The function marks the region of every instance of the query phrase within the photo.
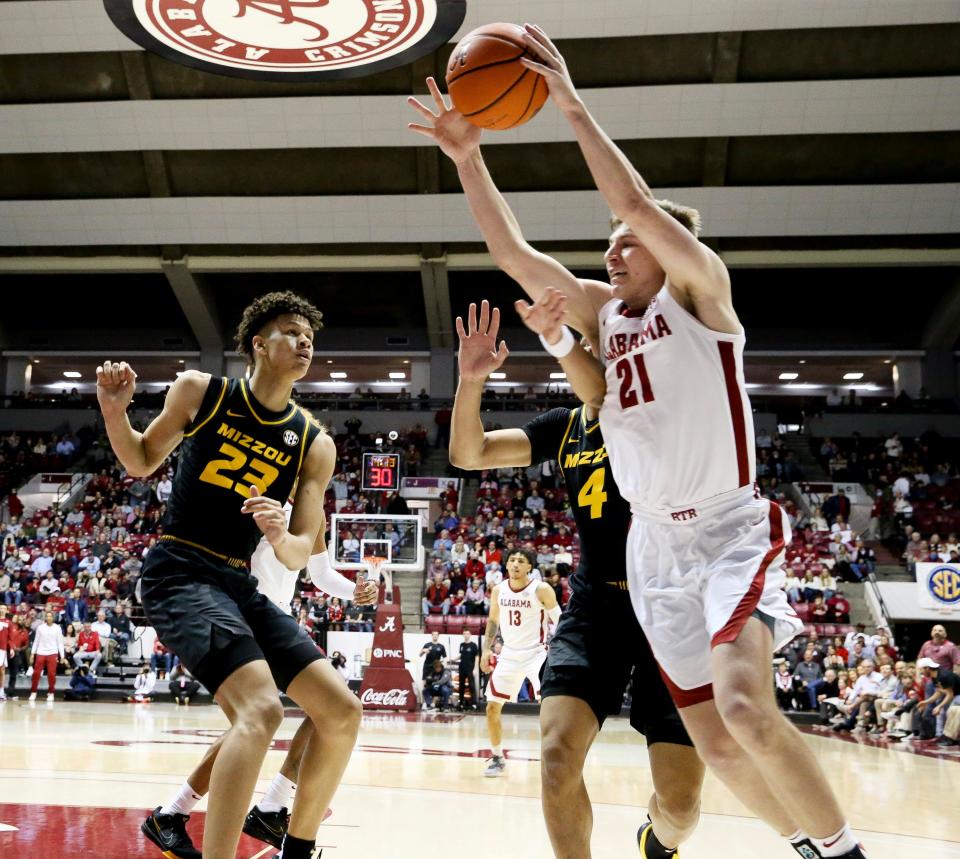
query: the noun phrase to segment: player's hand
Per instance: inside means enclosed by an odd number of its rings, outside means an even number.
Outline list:
[[[379,590],[379,586],[376,582],[366,580],[359,576],[358,577],[355,590],[352,598],[352,602],[357,605],[371,605],[377,602]]]
[[[488,674],[492,672],[491,659],[492,654],[491,651],[484,651],[481,656],[480,665],[481,671]]]
[[[552,41],[539,26],[532,24],[524,24],[524,43],[536,59],[521,56],[520,63],[525,67],[542,75],[546,82],[552,99],[561,110],[579,107],[582,103],[577,93],[563,57]]]
[[[562,336],[563,321],[565,317],[567,298],[565,294],[553,287],[546,287],[540,298],[531,305],[526,300],[517,300],[514,305],[517,312],[528,329],[544,338],[546,342],[552,345],[559,342]]]
[[[408,123],[408,128],[433,140],[447,156],[457,164],[466,160],[479,149],[482,129],[469,123],[458,110],[447,106],[446,101],[433,77],[427,77],[426,82],[436,107],[436,113],[414,97],[408,97],[408,104],[420,113],[429,124]]]
[[[96,369],[97,385],[97,397],[102,412],[105,418],[112,418],[125,414],[134,394],[137,375],[126,362],[115,362],[105,361]]]
[[[253,516],[255,522],[269,543],[274,546],[280,543],[288,533],[285,513],[279,501],[261,495],[255,486],[250,486],[250,495],[242,504],[242,512]]]
[[[482,300],[478,322],[475,302],[469,305],[466,331],[462,317],[456,319],[456,330],[460,340],[458,359],[460,378],[469,381],[485,381],[489,374],[501,367],[510,353],[504,341],[497,345],[497,337],[500,321],[500,312],[498,307],[491,310],[488,300]]]

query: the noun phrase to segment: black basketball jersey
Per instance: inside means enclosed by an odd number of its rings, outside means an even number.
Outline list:
[[[196,417],[185,433],[165,518],[163,539],[176,541],[213,554],[234,568],[246,567],[262,535],[250,514],[241,513],[242,502],[250,496],[250,486],[256,486],[260,494],[285,503],[291,494],[306,453],[320,429],[299,407],[292,403],[282,412],[269,411],[254,398],[245,379],[212,378]]]
[[[574,577],[590,585],[609,584],[626,591],[626,538],[631,518],[629,505],[621,496],[613,477],[598,419],[587,423],[581,406],[575,409],[558,408],[542,414],[522,427],[531,442],[533,465],[551,459],[558,462],[565,480],[570,505],[580,539],[580,564]]]

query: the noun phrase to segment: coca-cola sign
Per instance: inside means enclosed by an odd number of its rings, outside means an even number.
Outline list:
[[[387,707],[406,708],[408,704],[408,697],[411,691],[407,689],[394,688],[384,691],[376,691],[370,688],[366,688],[360,696],[361,703],[365,706],[376,706]]]

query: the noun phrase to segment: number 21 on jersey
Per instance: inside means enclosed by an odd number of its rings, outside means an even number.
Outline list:
[[[617,377],[621,380],[620,393],[620,404],[622,409],[627,409],[638,405],[639,401],[638,393],[635,389],[634,371],[639,382],[640,394],[644,403],[654,402],[654,396],[646,368],[643,354],[635,353],[634,354],[620,359],[615,366]]]

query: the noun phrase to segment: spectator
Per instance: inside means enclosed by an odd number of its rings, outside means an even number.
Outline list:
[[[60,584],[57,578],[55,578],[53,570],[51,569],[46,572],[45,577],[41,582],[39,587],[39,591],[42,601],[46,602],[52,595],[60,593]],[[43,550],[47,552],[49,556],[48,550]]]
[[[785,711],[794,709],[794,679],[790,672],[789,665],[785,658],[779,665],[775,675],[775,686],[777,702],[780,709]]]
[[[91,672],[95,675],[102,658],[102,644],[98,633],[92,629],[92,625],[88,619],[83,624],[82,629],[77,638],[77,647],[73,659],[74,665],[78,668],[88,660],[92,662]]]
[[[827,724],[829,720],[829,709],[828,700],[837,698],[840,694],[839,678],[838,671],[833,668],[827,668],[824,673],[824,677],[816,691],[816,701],[815,708],[819,710],[822,724]]]
[[[842,592],[838,590],[832,598],[827,602],[828,613],[827,618],[829,622],[840,623],[849,623],[849,616],[851,605]]]
[[[129,644],[134,634],[134,626],[132,620],[132,610],[130,604],[125,604],[122,609],[111,618],[109,622],[112,630],[111,637],[116,642],[116,652],[119,654],[126,654],[128,650]]]
[[[7,617],[7,607],[4,605],[0,605],[0,701],[6,700],[5,687],[6,689],[6,673],[8,662],[8,657],[11,651],[10,638],[10,630],[13,622]]]
[[[801,705],[800,709],[808,709],[807,704],[809,702],[809,709],[818,709],[816,694],[823,676],[821,666],[814,658],[813,648],[807,647],[804,652],[803,659],[797,666],[793,676],[795,687],[798,693],[798,701]]]
[[[801,583],[803,590],[803,598],[805,602],[811,603],[818,597],[823,597],[823,588],[822,581],[819,576],[814,574],[813,570],[807,570],[804,579]]]
[[[65,694],[65,700],[72,701],[89,701],[95,695],[96,689],[96,678],[86,665],[81,665],[73,674],[70,681],[70,688]]]
[[[925,658],[929,659],[936,663],[940,670],[954,671],[960,668],[960,648],[947,638],[945,627],[937,623],[931,630],[931,639],[923,644],[918,655],[918,663]]]
[[[866,658],[861,661],[857,667],[858,678],[854,687],[853,699],[848,708],[849,716],[844,720],[833,727],[833,731],[849,731],[855,728],[862,729],[865,725],[869,715],[873,710],[873,703],[879,694],[882,675],[875,670],[875,665],[872,659]]]
[[[193,699],[199,691],[200,685],[181,664],[176,676],[170,679],[168,686],[169,691],[177,705],[188,706],[192,697]]]
[[[436,573],[432,582],[426,590],[426,594],[422,601],[422,608],[424,617],[432,613],[439,613],[445,616],[449,613],[450,606],[449,591],[448,587],[443,583],[442,574]]]
[[[64,644],[65,658],[71,662],[76,651],[77,641],[77,627],[71,623],[66,626],[64,634]]]
[[[150,670],[153,672],[155,679],[169,676],[172,671],[175,664],[179,662],[174,654],[158,639],[155,642],[149,665]],[[147,667],[147,663],[143,663],[141,667],[141,675],[143,672],[143,668]]]
[[[484,585],[479,577],[474,577],[465,592],[466,608],[467,615],[481,615],[486,613],[487,609],[487,600]]]
[[[423,693],[424,703],[426,710],[431,708],[435,697],[439,696],[440,700],[438,706],[439,712],[443,712],[449,705],[449,700],[452,694],[452,676],[450,670],[445,667],[442,659],[436,659],[432,664],[431,670],[424,680]]]
[[[166,504],[172,494],[172,489],[173,485],[170,473],[168,472],[162,476],[157,485],[155,492],[158,503],[162,505]]]
[[[783,588],[786,592],[789,602],[794,604],[801,602],[802,597],[801,586],[801,580],[795,574],[793,570],[788,568],[784,581]]]
[[[891,437],[886,440],[884,444],[887,456],[894,459],[899,459],[903,453],[903,445],[898,432],[894,432]]]
[[[851,503],[849,499],[846,495],[844,489],[841,488],[836,491],[835,495],[829,497],[823,506],[823,512],[827,520],[831,525],[838,516],[842,517],[845,522],[849,519],[851,508]]]
[[[15,689],[19,673],[26,670],[27,664],[27,649],[29,645],[29,637],[30,631],[25,617],[14,618],[8,630],[8,690],[12,693]]]
[[[58,661],[66,665],[62,630],[54,624],[54,617],[52,612],[46,612],[44,616],[44,623],[37,627],[31,652],[31,663],[33,667],[33,675],[29,700],[35,702],[41,676],[46,671],[48,684],[47,701],[54,701],[55,680]]]
[[[91,624],[91,629],[96,632],[100,640],[102,656],[108,665],[112,665],[114,660],[114,652],[117,645],[116,641],[112,638],[113,630],[111,624],[107,622],[105,610],[100,609],[97,614],[97,621]]]
[[[459,682],[458,695],[459,701],[458,708],[462,711],[468,709],[465,693],[465,685],[469,686],[469,709],[477,710],[477,691],[474,679],[474,671],[478,654],[478,646],[472,639],[472,632],[467,628],[463,632],[463,639],[459,648]]]
[[[153,700],[152,696],[158,679],[157,675],[151,666],[145,662],[141,664],[140,669],[134,680],[134,692],[132,696],[128,696],[126,700],[132,703],[149,703]]]
[[[490,591],[503,581],[503,574],[498,562],[489,563],[485,576],[485,585],[487,590]]]
[[[69,597],[66,601],[63,615],[65,622],[76,624],[81,624],[86,621],[88,614],[88,608],[86,599],[82,596],[79,588],[74,588],[71,592]]]
[[[424,644],[420,651],[419,656],[424,657],[422,673],[422,677],[425,681],[434,663],[439,660],[441,661],[447,657],[447,653],[445,647],[439,640],[439,633],[435,631],[431,635],[431,640]]]
[[[337,597],[333,597],[330,602],[326,611],[329,631],[341,631],[344,618],[344,608],[341,600]]]

